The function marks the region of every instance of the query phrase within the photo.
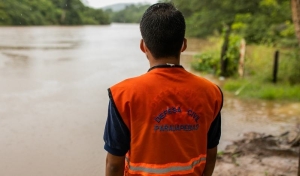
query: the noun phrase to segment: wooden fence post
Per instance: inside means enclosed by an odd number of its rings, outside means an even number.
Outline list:
[[[279,52],[280,51],[276,50],[274,59],[273,74],[273,83],[276,83],[277,81],[278,66],[279,58]]]
[[[241,40],[240,49],[240,54],[239,65],[238,72],[240,77],[243,77],[244,75],[244,65],[245,59],[246,47],[246,43],[245,39],[243,39]]]

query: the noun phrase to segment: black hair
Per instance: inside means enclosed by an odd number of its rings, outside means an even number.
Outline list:
[[[174,57],[179,58],[184,39],[186,26],[184,17],[180,11],[174,7],[174,5],[170,3],[158,3],[149,7],[145,12],[141,20],[140,24],[140,28],[141,34],[146,45],[150,51],[153,56],[157,59],[165,57]]]

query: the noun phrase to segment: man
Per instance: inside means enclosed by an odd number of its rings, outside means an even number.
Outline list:
[[[118,176],[143,175],[147,176],[166,175],[210,176],[213,172],[216,160],[217,146],[219,142],[221,131],[221,119],[220,112],[223,100],[221,91],[218,87],[205,79],[193,75],[185,70],[180,64],[180,53],[187,48],[187,41],[184,37],[186,25],[182,13],[169,3],[157,3],[148,8],[144,14],[140,24],[140,30],[143,38],[140,44],[140,49],[144,52],[150,63],[150,68],[148,72],[140,76],[122,81],[108,89],[110,98],[107,121],[104,134],[105,149],[108,153],[106,161],[106,176]]]

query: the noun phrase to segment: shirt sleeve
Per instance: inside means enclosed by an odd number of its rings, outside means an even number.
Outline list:
[[[125,155],[128,151],[130,147],[130,133],[128,128],[125,124],[120,116],[116,107],[113,101],[113,100],[110,99],[108,109],[108,115],[104,132],[104,136],[103,138],[105,143],[104,148],[107,152],[113,155],[118,156],[125,156]]]
[[[210,149],[211,149],[217,146],[219,143],[221,135],[221,110],[223,106],[224,97],[223,94],[222,90],[218,87],[220,91],[222,99],[221,106],[221,107],[218,114],[212,123],[209,130],[207,137],[208,141],[207,142],[207,148]]]
[[[208,138],[207,148],[210,149],[214,148],[215,147],[219,144],[219,142],[221,135],[221,114],[219,111],[219,113],[212,123],[209,130],[207,138]]]

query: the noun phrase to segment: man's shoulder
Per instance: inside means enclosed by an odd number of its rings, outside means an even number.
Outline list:
[[[222,92],[220,88],[216,83],[209,79],[202,76],[199,76],[192,73],[188,73],[190,74],[193,81],[191,81],[193,85],[193,87],[197,87],[202,89],[200,90],[202,90],[216,94],[219,94],[217,95],[222,96]]]
[[[191,76],[191,77],[195,79],[193,80],[197,82],[196,83],[207,86],[211,86],[216,87],[217,85],[212,81],[207,78],[206,78],[202,76],[196,75],[192,73],[188,72]]]
[[[119,82],[112,86],[110,87],[113,88],[125,88],[127,89],[132,87],[132,88],[140,84],[141,82],[142,81],[143,81],[145,76],[146,76],[147,73],[134,77],[128,78]]]

